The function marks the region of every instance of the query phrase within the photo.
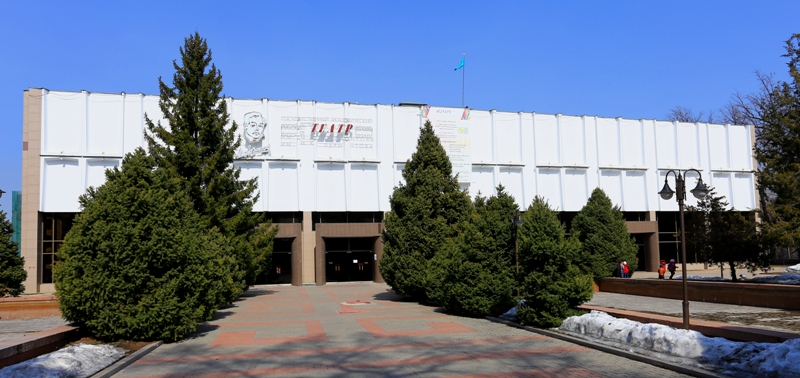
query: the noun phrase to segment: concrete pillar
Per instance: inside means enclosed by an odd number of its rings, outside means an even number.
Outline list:
[[[316,238],[313,226],[312,212],[303,212],[302,233],[302,255],[301,260],[302,284],[315,284],[315,260]]]
[[[41,195],[40,178],[41,164],[40,160],[41,148],[42,122],[43,89],[30,89],[23,92],[23,136],[22,169],[21,241],[21,255],[24,259],[24,266],[28,276],[24,282],[26,293],[40,292],[40,242],[41,238],[39,206],[39,200]]]

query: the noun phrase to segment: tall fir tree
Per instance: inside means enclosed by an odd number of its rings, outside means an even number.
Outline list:
[[[251,210],[257,198],[257,179],[240,180],[240,169],[234,166],[234,153],[241,143],[241,139],[236,136],[237,124],[233,122],[227,127],[230,121],[226,103],[221,93],[223,88],[221,73],[211,61],[212,55],[205,40],[197,33],[185,39],[184,47],[180,49],[181,64],[174,60],[173,88],[159,79],[160,97],[159,106],[168,125],[156,124],[148,117],[146,121],[149,132],[146,137],[150,154],[155,157],[158,166],[173,170],[184,179],[184,186],[201,218],[202,225],[209,228],[216,227],[225,235],[237,254],[237,263],[232,268],[236,282],[244,289],[255,280],[269,258],[264,256],[269,253],[276,230],[272,230],[269,222],[261,226],[260,236],[253,235],[261,219]]]
[[[405,182],[397,186],[390,198],[391,211],[385,217],[384,250],[379,267],[383,278],[397,293],[421,299],[426,297],[426,274],[430,261],[446,240],[456,235],[455,225],[465,220],[472,208],[470,199],[466,193],[460,190],[457,178],[452,175],[452,164],[428,120],[421,129],[416,151],[404,167],[402,174]]]
[[[107,170],[105,184],[97,188],[90,188],[79,200],[82,210],[77,216],[58,254],[59,262],[54,269],[55,285],[62,316],[104,340],[128,339],[139,340],[178,340],[195,331],[197,325],[211,318],[218,308],[240,292],[227,267],[235,263],[232,248],[216,227],[208,229],[202,225],[189,197],[182,187],[182,179],[169,170],[155,167],[155,161],[140,148],[124,157],[121,168]]]
[[[752,97],[755,116],[751,117],[756,125],[756,134],[755,157],[758,162],[758,186],[764,203],[765,223],[763,227],[764,233],[773,244],[792,248],[796,252],[800,247],[800,171],[800,34],[794,34],[786,43],[786,52],[783,56],[789,59],[788,65],[790,77],[789,82],[779,82],[767,87],[765,95]]]
[[[458,227],[458,236],[446,242],[429,263],[427,285],[427,293],[429,297],[446,308],[448,312],[473,316],[497,315],[512,307],[515,284],[513,263],[514,247],[511,219],[519,211],[514,199],[500,184],[497,189],[497,195],[487,198],[477,196],[474,203],[475,210],[467,220]]]
[[[595,188],[587,203],[579,212],[573,221],[571,230],[582,244],[582,251],[579,263],[582,272],[590,274],[596,279],[610,276],[619,262],[626,261],[631,268],[635,269],[638,264],[635,263],[638,249],[633,238],[629,235],[626,223],[619,207],[614,205],[601,188]]]
[[[700,260],[710,264],[728,268],[733,282],[738,279],[735,269],[742,268],[751,271],[758,269],[769,270],[771,255],[763,246],[763,239],[756,225],[754,212],[742,213],[729,208],[724,196],[718,196],[712,187],[709,193],[695,205],[688,208],[686,225],[687,239],[687,253],[695,252]]]
[[[13,227],[12,222],[7,219],[4,211],[0,210],[0,298],[7,296],[17,296],[25,291],[23,283],[27,276],[27,273],[24,268],[24,260],[17,252],[17,244],[12,240],[13,232]]]
[[[593,291],[591,274],[582,273],[578,265],[581,253],[581,244],[575,235],[565,238],[565,227],[559,222],[556,211],[552,210],[544,199],[537,196],[522,217],[523,222],[518,231],[520,260],[523,279],[523,296],[525,303],[518,307],[517,320],[522,324],[544,327],[557,327],[567,317],[577,313],[576,307],[591,299]]]

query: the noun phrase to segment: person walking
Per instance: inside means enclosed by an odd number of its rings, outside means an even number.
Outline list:
[[[676,264],[675,259],[670,259],[670,261],[667,268],[670,272],[670,275],[669,279],[673,279],[676,269]]]
[[[629,266],[628,266],[626,261],[623,261],[622,264],[621,270],[622,278],[629,278],[630,276]]]
[[[661,260],[659,264],[658,273],[658,279],[664,279],[667,268],[667,264],[665,260]]]

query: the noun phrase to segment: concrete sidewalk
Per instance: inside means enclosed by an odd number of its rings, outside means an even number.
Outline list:
[[[479,318],[470,318],[447,315],[437,308],[403,300],[389,291],[387,285],[370,283],[348,283],[303,287],[281,286],[263,286],[254,288],[232,306],[220,311],[216,319],[201,326],[195,335],[178,343],[164,344],[118,373],[119,377],[194,377],[269,376],[338,377],[361,376],[398,377],[413,376],[445,377],[536,376],[613,377],[639,377],[643,376],[682,377],[686,375],[551,337]]]

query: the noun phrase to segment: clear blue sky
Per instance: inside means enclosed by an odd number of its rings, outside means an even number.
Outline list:
[[[0,198],[0,210],[11,212],[11,191],[21,189],[22,93],[27,88],[118,93],[122,92],[156,94],[159,75],[171,82],[173,60],[178,58],[184,38],[196,31],[208,40],[214,62],[223,73],[224,94],[231,97],[393,104],[410,100],[437,106],[461,106],[462,73],[453,70],[466,52],[466,105],[472,108],[633,118],[663,119],[670,109],[679,105],[708,113],[726,104],[733,92],[751,93],[758,89],[754,71],[775,72],[778,79],[788,79],[783,46],[792,33],[800,33],[800,1],[497,1],[400,1],[130,1],[66,2],[4,1],[0,8],[0,187],[9,193]]]

